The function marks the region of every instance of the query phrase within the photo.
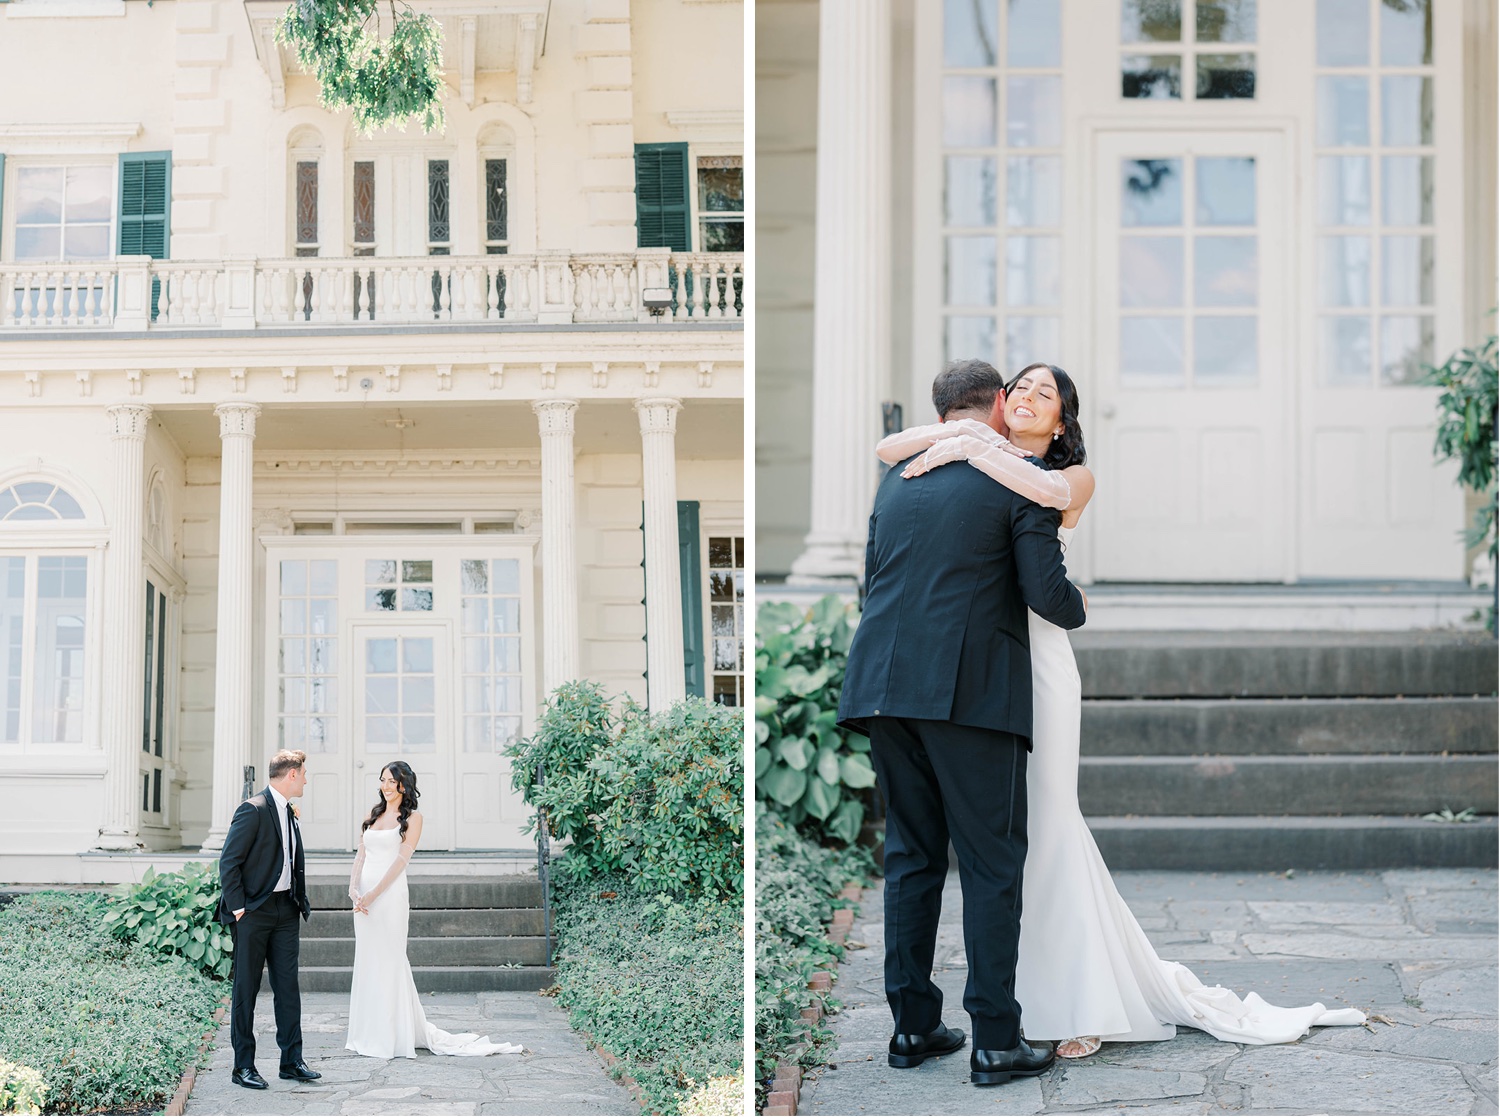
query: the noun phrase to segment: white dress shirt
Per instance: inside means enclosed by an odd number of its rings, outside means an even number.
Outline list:
[[[287,813],[288,799],[279,793],[275,788],[267,785],[276,806],[278,823],[281,831],[283,852],[284,854],[282,872],[272,892],[290,891],[292,884],[292,838]]]

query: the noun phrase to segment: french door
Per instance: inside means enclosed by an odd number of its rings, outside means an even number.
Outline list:
[[[1101,500],[1095,500],[1095,578],[1122,581],[1281,581],[1291,576],[1290,549],[1296,504],[1288,455],[1293,447],[1295,383],[1289,341],[1291,279],[1285,138],[1280,131],[1141,130],[1099,133],[1094,144],[1096,325],[1094,363],[1097,399],[1088,436],[1099,461]]]
[[[426,850],[526,848],[527,807],[511,786],[508,746],[534,729],[536,696],[533,539],[510,541],[360,537],[343,543],[315,538],[279,540],[267,546],[266,757],[282,746],[306,751],[309,786],[301,806],[303,835],[311,849],[349,850],[357,843],[360,822],[376,801],[379,773],[386,763],[405,760],[418,778]]]

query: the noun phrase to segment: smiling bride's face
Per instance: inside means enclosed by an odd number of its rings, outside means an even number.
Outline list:
[[[387,769],[381,772],[379,788],[382,796],[388,803],[396,803],[401,797],[401,791],[399,782],[391,770]]]
[[[1057,382],[1050,370],[1044,366],[1027,370],[1013,386],[1007,396],[1005,406],[1005,420],[1012,434],[1051,437],[1062,430],[1062,406]]]

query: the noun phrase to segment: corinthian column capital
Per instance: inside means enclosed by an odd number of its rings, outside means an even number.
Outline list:
[[[219,418],[221,439],[236,437],[254,438],[256,431],[256,422],[261,409],[258,405],[250,403],[221,403],[214,408],[214,413]]]
[[[125,403],[111,406],[105,409],[111,423],[111,438],[145,440],[152,409],[149,405]]]
[[[683,406],[681,400],[668,397],[656,397],[636,400],[634,405],[639,415],[641,434],[665,433],[670,434],[675,433],[676,416]]]
[[[542,435],[572,433],[574,429],[574,420],[578,405],[577,400],[557,398],[532,401],[532,409],[538,418],[539,430]]]

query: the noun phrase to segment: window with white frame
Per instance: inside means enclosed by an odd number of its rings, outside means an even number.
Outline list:
[[[745,222],[743,157],[736,155],[698,156],[696,161],[697,205],[699,232],[698,243],[703,252],[743,252]]]
[[[1318,0],[1316,15],[1316,143],[1319,374],[1327,386],[1405,385],[1417,382],[1434,358],[1435,321],[1437,160],[1434,127],[1433,13],[1429,0],[1409,0],[1399,5],[1379,0]]]
[[[110,258],[114,210],[115,165],[111,164],[85,163],[62,165],[17,165],[13,180],[13,218],[12,255],[15,262],[42,261],[96,261]]]
[[[708,655],[711,700],[729,706],[743,706],[747,697],[745,677],[745,569],[744,536],[736,534],[708,534],[707,590],[710,637]]]
[[[1124,99],[1193,100],[1254,99],[1256,86],[1257,0],[1121,0],[1121,94]]]
[[[1057,4],[1038,0],[950,0],[945,4],[941,120],[944,171],[943,212],[945,359],[979,358],[1012,370],[1035,361],[1055,361],[1061,344],[1063,155],[1061,41],[1063,29]]]

